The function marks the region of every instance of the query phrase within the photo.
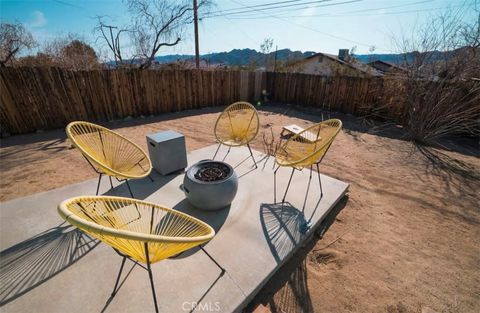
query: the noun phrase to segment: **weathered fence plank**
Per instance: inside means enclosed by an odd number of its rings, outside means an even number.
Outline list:
[[[213,71],[195,70],[119,70],[71,71],[58,68],[0,68],[0,133],[20,134],[38,130],[64,127],[69,122],[73,120],[106,121],[130,116],[151,115],[210,106],[226,105],[241,100],[255,102],[261,99],[261,90],[266,90],[275,101],[344,112],[354,114],[360,114],[381,98],[383,79],[344,77],[325,77],[292,73],[255,72],[220,70]],[[392,115],[401,115],[402,107],[392,107]]]

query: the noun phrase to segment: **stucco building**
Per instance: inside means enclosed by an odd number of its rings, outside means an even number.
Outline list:
[[[285,71],[308,74],[327,76],[336,76],[336,75],[357,77],[376,76],[382,76],[382,74],[374,68],[360,61],[349,55],[348,49],[340,49],[338,55],[334,55],[325,53],[317,53],[303,59],[288,63],[285,66]]]

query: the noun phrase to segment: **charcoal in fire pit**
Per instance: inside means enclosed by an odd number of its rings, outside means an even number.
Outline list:
[[[194,175],[195,178],[202,181],[209,182],[224,180],[228,175],[230,173],[230,169],[226,166],[225,165],[220,163],[215,163],[217,164],[212,164],[204,165],[206,166],[200,168]]]

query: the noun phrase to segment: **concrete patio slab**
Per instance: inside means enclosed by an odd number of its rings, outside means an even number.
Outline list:
[[[240,178],[237,196],[231,206],[221,211],[209,212],[200,211],[190,206],[179,187],[183,180],[183,173],[164,176],[153,174],[155,182],[151,183],[148,179],[133,181],[131,185],[136,198],[163,204],[197,217],[212,225],[218,234],[204,247],[228,272],[222,276],[218,268],[203,252],[196,249],[187,252],[176,258],[159,262],[152,266],[160,312],[189,312],[193,309],[202,312],[238,312],[246,305],[276,271],[302,244],[348,190],[348,184],[322,174],[323,197],[314,213],[315,207],[319,198],[319,185],[315,175],[312,180],[309,197],[304,214],[301,213],[309,175],[309,170],[294,174],[286,205],[273,204],[273,159],[254,151],[256,159],[261,161],[257,170],[252,170],[252,161],[246,148],[233,148],[225,160],[232,165]],[[108,246],[90,238],[62,221],[56,211],[57,204],[68,197],[95,193],[97,179],[92,179],[84,182],[0,204],[1,229],[0,234],[0,282],[1,312],[153,312],[154,308],[147,272],[130,262],[126,264],[119,291],[113,300],[109,299],[121,261],[120,257]],[[216,146],[210,146],[188,154],[189,165],[213,156]],[[278,200],[283,195],[290,173],[290,169],[280,169],[277,176]],[[125,184],[121,184],[109,191],[108,179],[104,179],[100,188],[105,194],[129,196]],[[306,220],[310,220],[311,228],[305,233],[301,232]],[[217,158],[223,158],[227,149],[222,149]]]

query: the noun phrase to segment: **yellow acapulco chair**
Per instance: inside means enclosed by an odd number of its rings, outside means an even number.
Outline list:
[[[92,123],[80,121],[76,121],[68,124],[66,128],[66,133],[68,137],[72,142],[81,152],[85,158],[99,176],[96,193],[98,195],[102,175],[105,174],[109,176],[111,186],[113,189],[112,177],[114,177],[119,181],[125,181],[131,196],[134,198],[128,179],[140,179],[148,176],[153,183],[153,180],[150,175],[152,168],[151,162],[147,154],[137,145],[121,135],[107,128]]]
[[[253,105],[247,102],[235,102],[226,108],[219,116],[215,124],[214,133],[219,144],[213,158],[214,160],[222,144],[229,147],[227,154],[225,156],[230,152],[231,147],[247,146],[256,168],[258,168],[249,143],[255,138],[259,131],[259,119],[257,111]]]
[[[319,165],[323,159],[342,126],[342,122],[338,119],[330,119],[314,125],[291,137],[278,149],[275,158],[276,163],[278,166],[274,172],[274,201],[276,204],[276,174],[280,167],[291,167],[292,171],[282,201],[284,203],[295,170],[301,170],[304,168],[310,168],[310,175],[302,211],[303,212],[305,208],[311,180],[313,167],[315,164],[317,171],[320,190],[320,198],[316,206],[317,208],[323,195]],[[308,139],[303,135],[308,134]]]
[[[201,245],[212,239],[216,233],[213,228],[200,220],[181,212],[163,206],[148,202],[129,198],[105,196],[82,196],[68,199],[58,205],[58,212],[62,218],[89,235],[111,246],[123,258],[113,291],[110,298],[115,296],[124,265],[127,258],[141,266],[148,271],[156,313],[158,308],[151,268],[151,264],[179,254],[187,250],[197,246],[221,269],[221,276],[226,272],[207,252]]]

